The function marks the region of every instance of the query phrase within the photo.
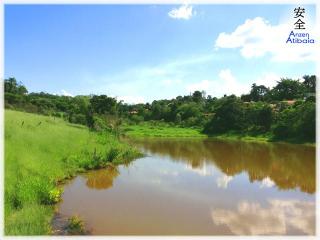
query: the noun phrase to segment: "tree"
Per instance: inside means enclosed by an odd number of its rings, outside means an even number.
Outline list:
[[[202,94],[203,93],[199,91],[195,91],[192,95],[192,100],[195,102],[200,103],[203,99]]]
[[[298,80],[294,80],[286,78],[285,79],[281,79],[277,84],[271,91],[272,100],[276,100],[280,101],[285,100],[291,100],[296,99],[303,98],[304,95],[306,90],[304,84],[300,83]]]
[[[116,111],[116,106],[117,102],[116,99],[109,97],[105,95],[101,95],[97,96],[98,95],[93,95],[90,100],[90,103],[93,111],[99,114],[105,114],[109,113],[110,114],[114,114]]]
[[[206,125],[204,129],[205,133],[213,134],[229,132],[227,131],[232,130],[242,130],[244,125],[244,107],[242,101],[234,95],[222,98],[217,101],[217,105],[215,108],[214,116],[212,118]]]
[[[265,96],[269,91],[269,89],[263,85],[258,85],[258,87],[255,83],[253,84],[252,85],[251,90],[249,96],[250,96],[250,100],[253,101],[263,101]]]
[[[245,102],[249,102],[253,99],[251,99],[251,95],[249,94],[242,94],[240,98],[242,98],[240,99]]]
[[[191,117],[198,117],[200,114],[200,109],[198,105],[194,102],[190,102],[192,103],[187,103],[183,104],[179,107],[177,111],[180,115],[181,116],[181,120],[183,121]]]
[[[304,76],[303,77],[304,81],[303,83],[306,88],[306,91],[310,93],[315,93],[316,87],[316,76],[314,75],[308,76],[310,75],[306,75]]]
[[[273,113],[272,115],[272,110],[269,104],[261,102],[257,102],[259,103],[250,104],[246,110],[246,119],[245,121],[248,125],[248,130],[253,132],[254,133],[265,132],[269,131],[270,128],[272,123]]]
[[[305,102],[301,102],[292,106],[287,108],[277,115],[275,123],[273,127],[273,132],[276,139],[291,139],[302,140],[315,141],[315,137],[316,129],[315,130],[316,123],[315,125],[316,116],[315,103],[310,101]]]
[[[9,79],[5,79],[4,88],[6,93],[11,93],[15,94],[24,95],[28,93],[28,92],[25,86],[20,82],[18,83],[15,78],[10,77]]]

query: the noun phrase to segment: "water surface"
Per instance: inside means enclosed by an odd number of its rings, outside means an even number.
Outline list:
[[[230,142],[212,140],[168,139],[144,139],[130,141],[144,152],[147,156],[136,160],[127,166],[120,166],[91,172],[77,177],[66,186],[63,196],[63,201],[59,207],[59,213],[65,216],[78,215],[85,221],[92,234],[103,235],[288,235],[314,235],[315,231],[315,147],[285,144]]]

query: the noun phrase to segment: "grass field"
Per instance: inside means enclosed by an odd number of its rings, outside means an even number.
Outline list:
[[[199,129],[187,128],[178,127],[172,126],[159,125],[154,126],[148,123],[142,123],[144,124],[134,125],[129,125],[124,127],[123,130],[127,136],[132,137],[206,137],[206,135],[201,133]]]
[[[116,164],[129,161],[141,154],[138,151],[125,144],[121,143],[113,136],[107,133],[100,133],[90,132],[85,126],[69,124],[61,119],[14,111],[6,110],[5,115],[5,235],[42,235],[51,233],[50,223],[54,212],[54,204],[59,201],[62,190],[58,188],[58,184],[63,180],[72,177],[78,172],[84,171],[88,169],[100,168],[112,164]]]

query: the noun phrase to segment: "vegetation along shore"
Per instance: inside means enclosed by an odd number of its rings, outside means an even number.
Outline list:
[[[5,235],[42,235],[51,233],[51,228],[50,223],[54,213],[54,204],[59,201],[62,190],[58,187],[62,181],[70,178],[81,172],[91,169],[95,169],[119,164],[128,162],[140,155],[139,151],[125,144],[118,141],[117,137],[110,133],[104,132],[95,132],[91,131],[85,126],[69,123],[60,118],[45,116],[9,110],[5,110]]]
[[[140,155],[139,150],[119,141],[119,135],[138,137],[204,137],[211,136],[221,138],[266,141],[283,141],[299,143],[315,143],[315,76],[304,76],[302,81],[290,79],[281,79],[275,87],[270,89],[262,85],[253,84],[249,93],[238,97],[233,95],[216,98],[199,91],[186,96],[181,96],[168,100],[158,100],[151,103],[127,104],[105,95],[72,96],[61,96],[42,92],[38,93],[29,93],[26,87],[14,78],[5,79],[5,235],[30,235],[51,234],[50,222],[54,213],[54,205],[59,201],[62,190],[58,187],[60,182],[72,177],[80,172],[128,162]]]

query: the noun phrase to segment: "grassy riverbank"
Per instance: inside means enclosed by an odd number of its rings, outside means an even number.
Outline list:
[[[201,133],[200,129],[190,128],[184,128],[176,126],[171,126],[163,124],[159,125],[152,125],[148,123],[142,123],[138,125],[128,125],[124,127],[123,128],[123,132],[124,130],[126,136],[133,137],[206,137],[206,135],[202,133]]]
[[[229,140],[253,142],[282,142],[315,146],[315,143],[313,142],[300,141],[299,139],[291,139],[281,140],[275,139],[271,133],[263,134],[252,135],[235,132],[230,131],[230,132],[222,134],[211,135],[207,135],[201,132],[201,129],[191,128],[186,128],[175,126],[171,126],[164,124],[156,125],[152,125],[149,123],[143,123],[136,125],[128,125],[122,128],[126,136],[133,137],[160,137],[177,138],[181,137],[198,138],[204,138],[208,137],[223,140]]]
[[[311,146],[315,146],[316,142],[310,142],[297,139],[284,139],[286,140],[280,139],[275,139],[273,135],[269,133],[265,134],[251,135],[234,132],[230,132],[225,134],[215,135],[209,136],[209,137],[217,139],[226,140],[242,141],[251,142],[278,142],[295,144],[299,144]]]
[[[65,179],[75,176],[76,173],[90,169],[100,168],[112,164],[116,164],[127,162],[140,155],[138,151],[125,144],[121,143],[111,134],[91,132],[84,126],[67,123],[61,119],[14,111],[6,110],[5,113],[5,235],[39,235],[50,234],[51,230],[50,224],[54,211],[54,205],[60,198],[61,190],[57,188],[58,184]]]

